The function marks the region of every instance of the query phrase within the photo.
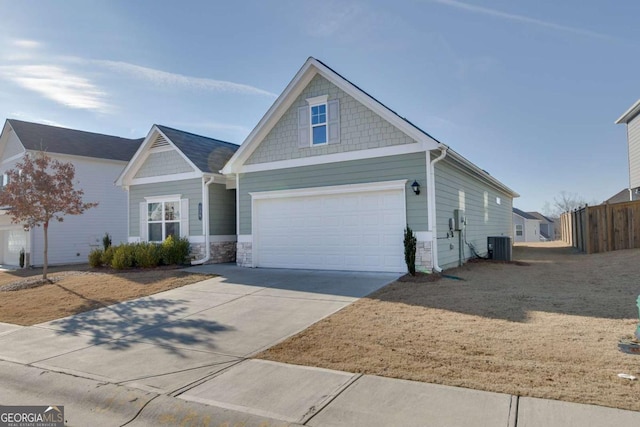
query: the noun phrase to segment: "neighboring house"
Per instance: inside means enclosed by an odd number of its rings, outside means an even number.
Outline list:
[[[629,192],[625,201],[636,200],[636,194],[640,188],[640,99],[615,121],[616,124],[626,124],[627,132],[628,151],[629,173],[629,184],[628,188]]]
[[[541,241],[540,226],[541,221],[528,213],[513,207],[514,242],[537,242]]]
[[[539,227],[540,236],[547,240],[557,240],[556,235],[555,224],[554,220],[538,212],[533,212],[528,212],[526,213],[541,221],[540,222],[540,229]]]
[[[88,254],[91,249],[102,245],[102,237],[106,231],[111,235],[114,244],[127,241],[126,212],[126,193],[119,188],[115,187],[113,183],[139,146],[142,139],[135,140],[15,120],[7,119],[0,135],[0,173],[13,169],[26,153],[34,154],[39,151],[45,151],[50,157],[65,162],[71,162],[75,167],[76,188],[84,190],[84,202],[99,202],[98,206],[78,216],[66,216],[63,222],[52,221],[49,226],[49,242],[48,259],[50,264],[86,263]],[[0,264],[18,265],[20,252],[23,248],[28,255],[28,265],[41,265],[43,261],[43,232],[41,227],[25,231],[22,224],[12,224],[6,209],[0,216]]]
[[[640,200],[640,190],[638,189],[632,190],[628,188],[624,188],[619,192],[614,195],[603,202],[603,204],[612,204]]]
[[[188,238],[191,243],[192,255],[195,259],[194,263],[235,261],[236,229],[236,209],[235,180],[230,181],[219,172],[240,146],[159,125],[154,125],[129,163],[118,178],[116,184],[124,188],[128,194],[128,238],[129,242],[147,241],[160,242],[170,235]]]
[[[309,58],[224,168],[223,173],[236,182],[238,216],[237,221],[238,239],[237,262],[241,266],[313,269],[406,272],[403,245],[403,230],[408,224],[417,236],[417,266],[423,270],[453,267],[473,256],[471,244],[479,254],[487,254],[487,236],[512,236],[511,200],[518,195],[490,175],[391,110],[318,60]]]

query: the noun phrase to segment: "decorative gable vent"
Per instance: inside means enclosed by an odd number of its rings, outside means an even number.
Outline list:
[[[153,149],[165,147],[169,147],[169,143],[168,140],[163,137],[162,135],[158,135],[154,142],[153,143],[150,148]]]

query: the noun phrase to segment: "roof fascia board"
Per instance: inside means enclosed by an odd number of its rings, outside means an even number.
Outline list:
[[[616,124],[627,123],[633,119],[639,112],[640,114],[640,99],[637,101],[626,111],[614,122]]]

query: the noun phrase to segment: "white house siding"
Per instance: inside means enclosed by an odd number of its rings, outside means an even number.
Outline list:
[[[12,130],[6,133],[7,142],[5,148],[2,153],[2,160],[8,159],[21,153],[25,151],[23,146],[15,134]]]
[[[115,186],[114,182],[126,164],[125,162],[95,159],[83,157],[50,154],[50,156],[64,162],[72,162],[75,166],[77,184],[76,187],[84,191],[83,201],[88,202],[98,202],[99,206],[88,210],[83,214],[76,216],[66,216],[63,222],[53,221],[49,227],[49,244],[48,259],[50,264],[86,263],[88,254],[92,248],[101,246],[101,239],[106,231],[111,235],[114,244],[127,241],[127,215],[126,208],[127,198],[126,194],[122,189]],[[43,232],[42,227],[37,227],[31,231],[31,264],[40,266],[43,262]]]
[[[195,171],[180,154],[174,150],[169,151],[151,152],[136,174],[134,178],[141,178],[183,173],[191,172]]]
[[[375,113],[334,85],[320,75],[316,75],[278,122],[271,130],[245,163],[250,164],[263,163],[359,150],[385,147],[389,146],[413,143],[414,141]],[[340,115],[340,143],[313,147],[298,148],[298,108],[307,105],[306,99],[324,95],[328,95],[328,101],[339,99]]]
[[[436,219],[438,236],[438,261],[441,268],[449,268],[457,266],[460,258],[460,245],[459,232],[455,231],[455,236],[447,238],[447,233],[449,229],[449,218],[454,218],[454,209],[463,209],[466,217],[466,241],[474,246],[479,255],[487,255],[487,236],[512,236],[512,197],[496,189],[453,165],[446,158],[435,164]],[[462,242],[464,252],[462,256],[464,260],[472,258],[473,254],[469,246]]]
[[[129,187],[129,237],[134,238],[140,238],[140,203],[145,201],[145,197],[180,195],[180,199],[189,199],[189,236],[202,236],[202,221],[198,217],[198,204],[202,202],[202,179],[192,179],[162,182],[158,183],[137,185],[133,185]]]
[[[514,231],[513,230],[514,242],[524,242],[526,241],[526,237],[525,230],[526,230],[525,223],[526,222],[524,218],[518,215],[514,214],[513,214],[512,218]],[[516,233],[516,226],[521,226],[522,230],[522,235],[518,236]]]
[[[640,115],[638,115],[627,124],[628,142],[629,166],[629,170],[630,188],[634,189],[640,187]]]

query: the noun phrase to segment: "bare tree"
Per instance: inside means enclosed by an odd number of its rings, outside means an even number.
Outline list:
[[[33,159],[28,153],[20,163],[16,164],[15,168],[7,171],[8,181],[0,193],[0,206],[10,206],[9,214],[13,223],[27,224],[30,228],[43,225],[44,238],[43,280],[47,280],[48,258],[48,228],[51,220],[63,221],[65,215],[80,215],[86,210],[98,205],[98,203],[86,203],[82,202],[83,190],[74,188],[75,169],[73,163],[65,163],[58,160],[52,159],[43,152],[39,152]]]
[[[572,211],[578,208],[585,206],[587,203],[586,199],[576,193],[570,193],[565,191],[561,191],[558,196],[554,197],[553,202],[546,201],[543,210],[546,216],[557,218],[564,212]]]

